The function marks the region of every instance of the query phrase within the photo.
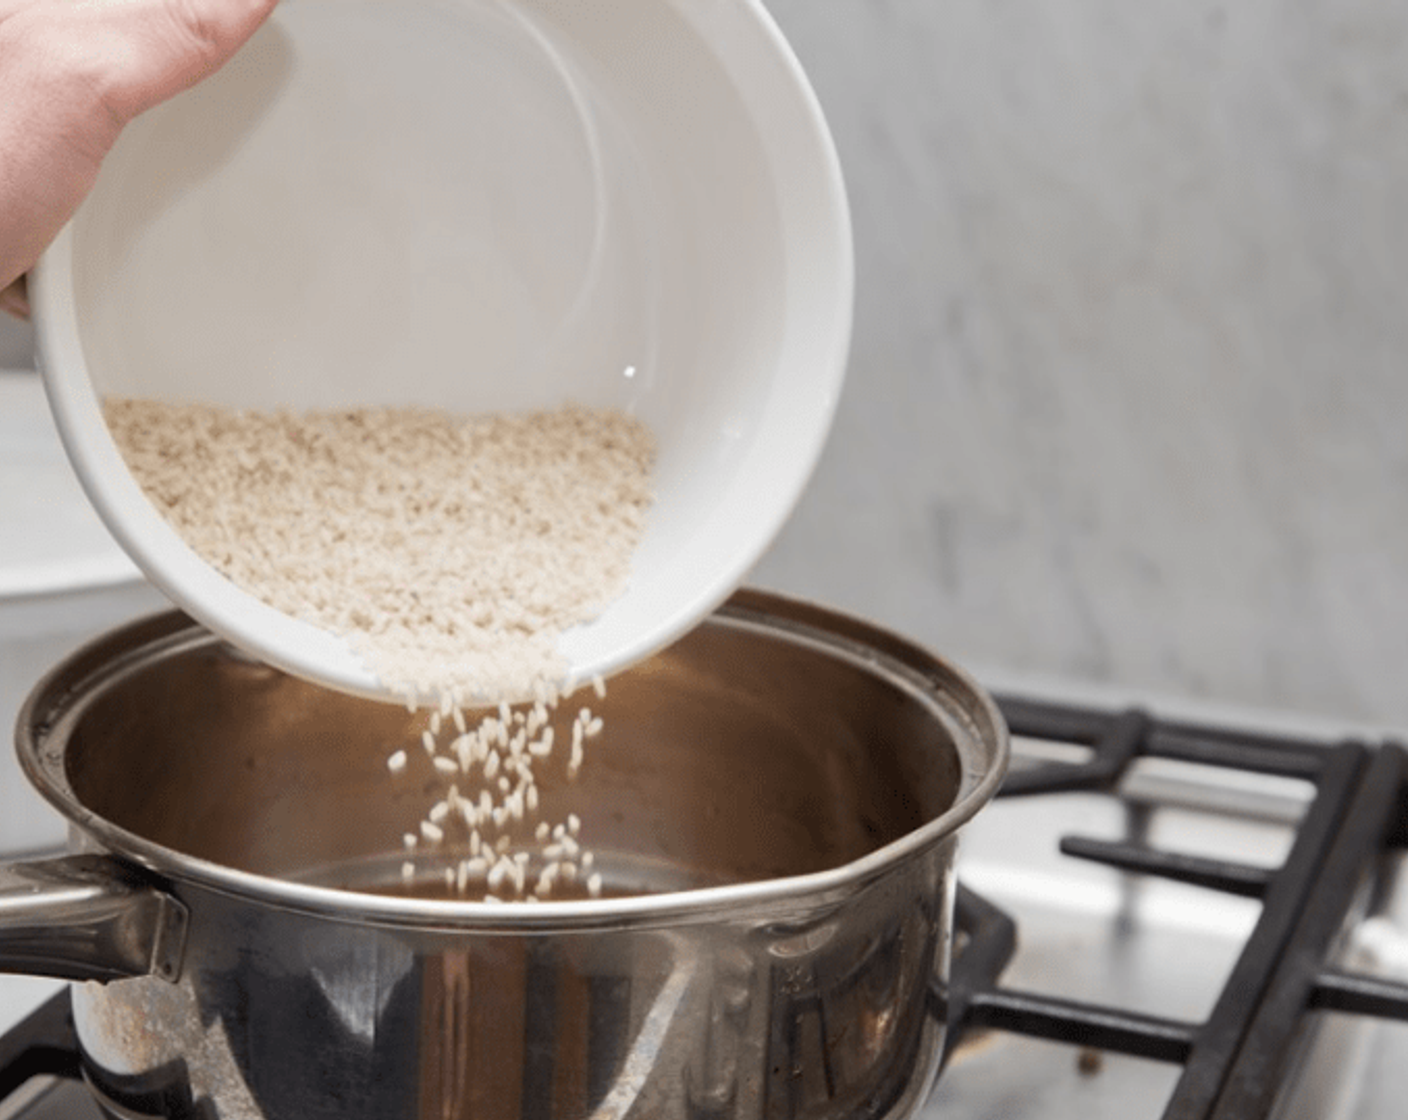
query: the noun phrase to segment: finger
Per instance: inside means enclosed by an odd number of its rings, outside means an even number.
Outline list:
[[[0,309],[17,318],[25,320],[29,319],[31,312],[27,294],[26,276],[22,275],[11,283],[0,290]]]
[[[89,51],[89,61],[96,71],[95,87],[120,124],[194,85],[220,68],[242,46],[274,8],[276,0],[94,0],[80,5],[60,0],[69,10],[72,21],[70,32],[81,50]]]
[[[92,185],[99,165],[123,126],[135,116],[213,72],[238,50],[273,8],[276,0],[26,0],[0,0],[8,13],[0,22],[0,237],[0,286],[5,286],[34,262]]]
[[[186,89],[216,71],[242,46],[274,8],[275,0],[0,0],[0,35],[13,46],[0,51],[0,62],[10,53],[22,64],[26,59],[44,58],[52,79],[97,97],[119,127],[144,111]]]
[[[35,38],[15,33],[23,16],[0,23],[0,89],[0,227],[0,288],[6,288],[30,267],[80,201],[95,179],[98,163],[117,134],[117,126],[108,110],[94,104],[92,94],[76,92],[48,51],[34,48]]]
[[[249,38],[275,6],[275,0],[124,0],[123,5],[141,10],[132,14],[134,36],[140,33],[121,76],[122,88],[114,90],[113,109],[127,120],[199,82],[223,66]],[[129,18],[127,13],[119,13],[121,19]]]
[[[37,0],[0,0],[0,22],[2,22],[11,15],[23,8],[32,5]]]

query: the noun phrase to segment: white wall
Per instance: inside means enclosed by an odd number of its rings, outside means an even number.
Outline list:
[[[834,126],[853,196],[859,256],[858,320],[850,379],[835,434],[811,490],[754,580],[878,618],[968,663],[1408,725],[1408,53],[1408,8],[1385,0],[1166,0],[1131,5],[1122,0],[771,0],[770,6],[809,69]]]

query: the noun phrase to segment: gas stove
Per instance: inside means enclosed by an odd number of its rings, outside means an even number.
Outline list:
[[[932,992],[932,1011],[951,1023],[945,1068],[919,1118],[1131,1120],[1385,1119],[1401,1116],[1408,1075],[1408,1005],[1408,901],[1396,875],[1408,837],[1408,753],[1387,737],[1259,718],[1191,719],[1159,709],[998,692],[1013,737],[1014,763],[1001,797],[965,829],[960,857],[959,931],[951,983]],[[11,977],[0,983],[7,1033],[0,1035],[0,1120],[93,1120],[101,1115],[83,1085],[62,987]]]
[[[959,871],[973,898],[947,1010],[956,1027],[947,1070],[923,1113],[925,1117],[1162,1118],[1166,1120],[1401,1116],[1408,1029],[1389,1021],[1408,1018],[1408,990],[1395,979],[1408,963],[1397,871],[1408,818],[1404,750],[1389,741],[1180,720],[1138,709],[1103,710],[1007,697],[1001,703],[1016,741],[1017,759],[1000,801],[979,817]]]

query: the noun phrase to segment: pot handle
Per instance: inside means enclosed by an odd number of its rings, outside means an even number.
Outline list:
[[[152,975],[175,982],[180,974],[188,917],[187,907],[113,859],[95,855],[70,855],[53,859],[0,866],[0,972],[29,974],[61,979],[106,981]]]

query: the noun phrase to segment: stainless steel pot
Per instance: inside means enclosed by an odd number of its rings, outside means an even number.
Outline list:
[[[418,739],[422,715],[322,690],[240,657],[182,616],[168,613],[122,629],[71,657],[35,689],[21,715],[17,745],[27,777],[71,822],[73,856],[7,868],[0,890],[0,968],[74,978],[74,1015],[91,1087],[112,1115],[186,1115],[234,1120],[573,1118],[905,1117],[925,1099],[936,1070],[943,1028],[925,1009],[928,985],[948,972],[957,831],[994,793],[1007,763],[1006,731],[993,703],[959,670],[893,635],[827,610],[744,591],[676,646],[612,681],[605,701],[590,700],[606,722],[575,782],[540,777],[546,816],[577,812],[607,884],[606,897],[504,905],[431,896],[402,886],[401,834],[425,812],[429,787],[391,779],[384,761],[397,744]]]

